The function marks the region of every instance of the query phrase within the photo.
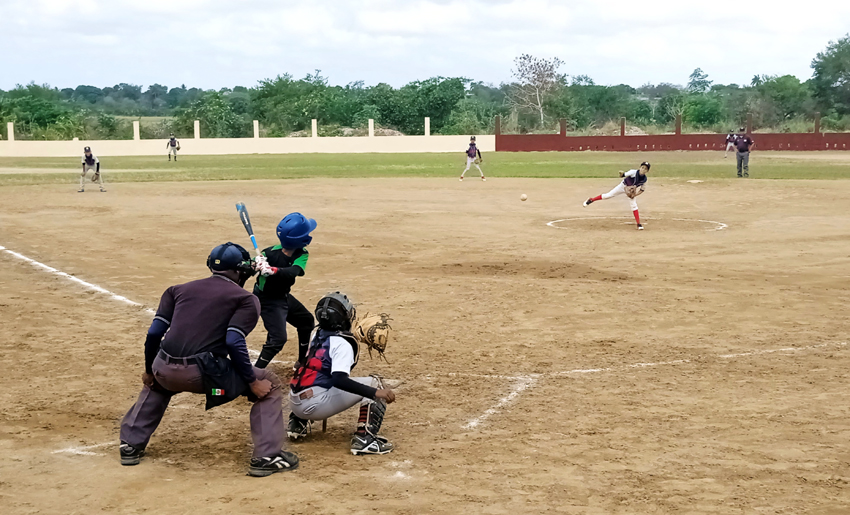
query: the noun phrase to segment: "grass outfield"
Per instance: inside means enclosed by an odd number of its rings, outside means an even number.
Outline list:
[[[465,164],[464,153],[428,154],[298,154],[199,156],[183,155],[178,163],[168,162],[165,156],[147,157],[106,157],[101,160],[108,183],[139,182],[324,178],[417,177],[458,177]],[[610,177],[620,170],[636,167],[642,159],[652,162],[652,176],[693,179],[720,178],[735,178],[735,155],[731,154],[724,160],[722,152],[562,153],[489,153],[485,154],[483,168],[487,177],[570,178],[589,178]],[[754,152],[751,161],[751,178],[757,179],[850,179],[850,152]],[[0,168],[0,186],[51,184],[76,182],[79,158],[4,158]],[[470,172],[474,178],[477,174],[474,168]]]

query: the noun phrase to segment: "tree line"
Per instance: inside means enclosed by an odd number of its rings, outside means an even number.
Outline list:
[[[616,130],[620,116],[641,131],[652,133],[670,132],[677,114],[682,116],[685,131],[722,132],[740,126],[751,112],[756,128],[788,132],[810,131],[814,112],[821,112],[824,130],[850,131],[850,34],[830,44],[812,59],[813,76],[804,82],[791,75],[777,76],[755,75],[749,84],[716,84],[698,67],[685,84],[597,85],[589,76],[560,74],[565,63],[558,58],[546,59],[525,54],[515,58],[510,80],[496,86],[459,77],[436,77],[395,88],[383,83],[368,87],[359,81],[343,86],[333,85],[318,71],[298,79],[286,73],[254,85],[210,90],[154,84],[147,87],[124,83],[104,88],[86,85],[62,89],[32,83],[0,92],[0,131],[5,139],[6,121],[15,122],[16,139],[132,139],[132,119],[142,118],[142,138],[162,138],[174,131],[178,137],[192,137],[194,120],[201,120],[201,137],[251,137],[253,120],[260,120],[263,136],[286,136],[309,130],[312,119],[318,119],[321,136],[362,134],[369,118],[381,126],[412,135],[424,133],[423,117],[430,117],[432,134],[492,134],[496,114],[502,117],[502,132],[517,133],[551,132],[558,129],[558,119],[566,119],[569,132],[590,134]]]

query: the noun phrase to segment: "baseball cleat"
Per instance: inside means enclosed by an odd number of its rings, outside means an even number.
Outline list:
[[[592,198],[588,198],[583,204],[583,207],[586,207],[592,203],[593,203],[593,199]]]
[[[84,188],[83,190],[82,188],[77,191],[81,193],[84,192]]]
[[[395,447],[385,438],[381,436],[373,436],[367,433],[365,434],[356,434],[352,437],[351,444],[351,451],[352,455],[371,454],[381,455],[391,452]]]
[[[101,187],[100,192],[106,192],[107,190],[103,188],[102,189]]]
[[[144,455],[144,449],[138,449],[124,442],[121,442],[119,449],[121,464],[125,466],[131,466],[139,464],[141,459]]]
[[[287,433],[288,437],[294,440],[303,437],[307,437],[311,429],[311,422],[300,418],[291,413],[290,414],[287,429]]]
[[[460,181],[462,182],[464,178],[462,175],[459,180]]]
[[[250,462],[248,475],[255,477],[265,477],[278,472],[297,469],[299,464],[299,459],[295,454],[287,451],[281,451],[279,455],[268,457],[252,458]]]
[[[644,230],[644,228],[642,224],[637,224],[637,230]]]
[[[482,181],[486,181],[486,178],[483,176],[481,176]]]

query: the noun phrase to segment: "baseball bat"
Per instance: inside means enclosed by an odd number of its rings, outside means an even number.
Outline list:
[[[236,204],[237,211],[239,214],[240,219],[249,236],[256,254],[258,256],[260,255],[260,251],[256,240],[252,226],[247,209],[244,203],[241,202]]]

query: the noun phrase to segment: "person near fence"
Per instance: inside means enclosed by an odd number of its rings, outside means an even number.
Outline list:
[[[731,128],[726,138],[726,149],[724,154],[724,158],[728,158],[728,152],[735,148],[735,144],[736,134]]]

